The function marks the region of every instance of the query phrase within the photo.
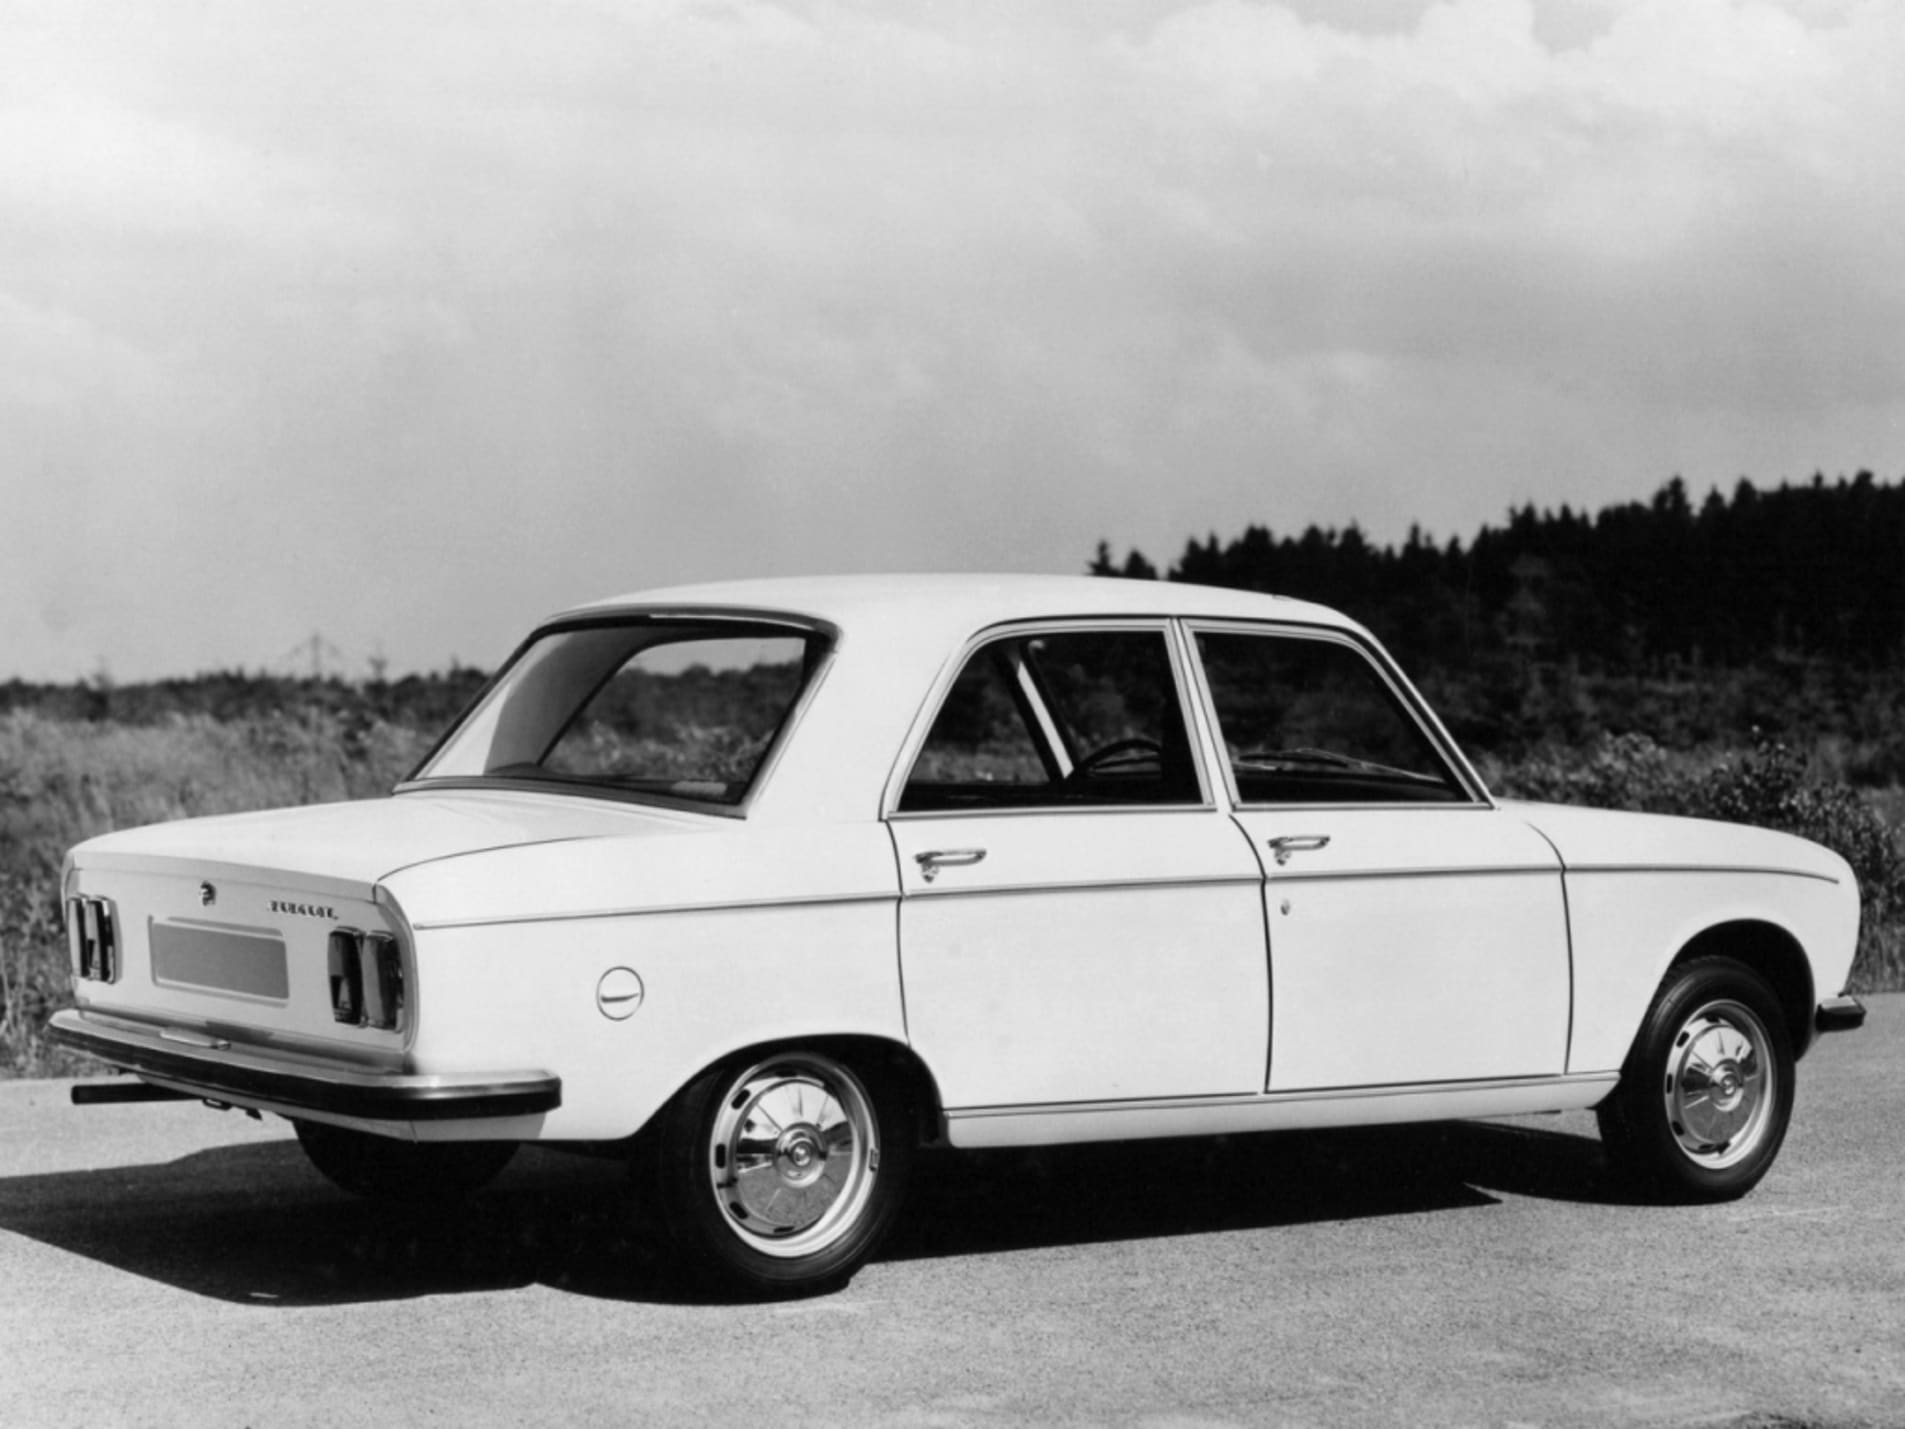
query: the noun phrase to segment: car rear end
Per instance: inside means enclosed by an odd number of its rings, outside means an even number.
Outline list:
[[[55,1016],[48,1031],[55,1041],[137,1075],[144,1083],[220,1103],[410,1135],[419,1121],[532,1115],[560,1104],[557,1078],[533,1069],[441,1076],[418,1070],[410,1054],[417,1020],[417,991],[411,939],[400,910],[374,882],[139,850],[137,835],[115,835],[81,846],[68,861],[62,888],[76,1007]]]

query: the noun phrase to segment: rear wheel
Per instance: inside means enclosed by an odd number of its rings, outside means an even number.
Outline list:
[[[512,1159],[518,1147],[514,1142],[408,1142],[325,1124],[300,1120],[293,1123],[302,1149],[315,1168],[343,1190],[368,1199],[415,1202],[462,1198],[493,1179]]]
[[[1665,979],[1623,1069],[1620,1084],[1598,1111],[1603,1140],[1617,1167],[1643,1189],[1669,1200],[1718,1201],[1742,1196],[1766,1174],[1783,1142],[1794,1098],[1794,1060],[1779,1003],[1767,984],[1746,966],[1725,957],[1706,957],[1678,966]]]
[[[893,1081],[853,1067],[831,1054],[808,1049],[733,1058],[698,1077],[665,1107],[652,1140],[654,1175],[666,1234],[691,1273],[749,1295],[791,1295],[829,1289],[845,1281],[870,1254],[897,1211],[911,1152],[910,1127]]]

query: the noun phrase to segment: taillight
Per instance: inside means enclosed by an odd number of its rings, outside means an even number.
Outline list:
[[[365,995],[365,1015],[368,1026],[384,1029],[395,1029],[399,1023],[404,1001],[403,970],[397,940],[388,934],[374,933],[364,938],[360,946],[360,962]]]
[[[352,929],[337,929],[330,934],[327,959],[330,995],[334,1021],[387,1030],[398,1028],[404,1004],[404,980],[398,940],[386,933],[367,933]]]
[[[359,934],[349,930],[339,929],[330,934],[328,946],[328,971],[331,1003],[335,1021],[356,1025],[362,1023],[362,981],[357,949]]]
[[[85,896],[67,898],[65,911],[72,964],[75,974],[82,979],[111,983],[117,981],[120,971],[120,950],[115,906],[109,899]]]

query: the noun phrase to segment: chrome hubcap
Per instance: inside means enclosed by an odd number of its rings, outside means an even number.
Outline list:
[[[1699,1164],[1716,1169],[1731,1165],[1753,1152],[1765,1134],[1777,1090],[1766,1027],[1752,1010],[1737,1002],[1719,1001],[1703,1006],[1682,1025],[1669,1056],[1663,1094],[1668,1121],[1682,1150]]]
[[[867,1092],[849,1070],[827,1058],[802,1054],[760,1063],[732,1083],[715,1121],[709,1147],[711,1186],[732,1231],[757,1249],[776,1256],[806,1255],[825,1248],[852,1228],[871,1195],[878,1164],[877,1126]]]

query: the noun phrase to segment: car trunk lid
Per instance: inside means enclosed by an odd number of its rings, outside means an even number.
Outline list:
[[[497,791],[448,791],[185,820],[108,834],[79,845],[73,852],[77,868],[121,871],[198,869],[271,871],[293,876],[299,887],[319,891],[366,893],[377,881],[404,867],[489,849],[600,836],[671,832],[706,821],[694,816],[595,799]]]

